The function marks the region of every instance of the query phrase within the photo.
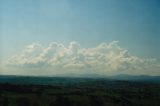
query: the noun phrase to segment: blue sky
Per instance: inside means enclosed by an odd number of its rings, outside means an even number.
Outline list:
[[[131,54],[145,58],[153,58],[160,59],[160,51],[159,47],[160,43],[160,0],[0,0],[0,40],[1,58],[7,58],[17,53],[23,49],[27,45],[33,43],[39,43],[46,46],[51,42],[57,42],[62,43],[66,46],[72,41],[76,41],[82,46],[87,48],[94,47],[102,42],[106,42],[119,41],[119,45],[128,50]]]

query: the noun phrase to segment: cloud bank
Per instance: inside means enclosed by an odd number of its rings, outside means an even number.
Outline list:
[[[140,74],[153,73],[150,71],[154,71],[158,73],[160,68],[158,64],[156,59],[146,59],[140,58],[136,56],[130,55],[129,51],[127,49],[123,48],[118,45],[118,41],[113,41],[109,43],[102,43],[94,47],[90,48],[84,48],[80,46],[81,45],[76,42],[70,42],[69,46],[64,46],[63,44],[55,42],[50,43],[47,48],[41,45],[42,44],[34,43],[26,46],[22,52],[9,58],[5,63],[7,67],[13,67],[18,70],[24,70],[29,72],[27,73],[31,73],[40,74],[40,73],[48,75],[73,73],[80,74],[84,73],[91,74],[96,74],[107,75],[111,74],[128,73],[134,73],[138,74],[139,72]]]

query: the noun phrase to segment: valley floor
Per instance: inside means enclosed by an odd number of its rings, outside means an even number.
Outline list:
[[[160,106],[160,85],[156,85],[152,84],[151,85],[147,84],[146,85],[140,84],[131,84],[128,82],[116,88],[113,86],[108,87],[106,86],[97,86],[97,84],[90,86],[76,86],[78,85],[72,86],[66,86],[60,85],[62,86],[54,85],[32,85],[12,84],[0,84],[0,106]]]

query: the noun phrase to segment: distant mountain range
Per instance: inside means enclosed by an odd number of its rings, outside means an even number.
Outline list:
[[[113,79],[121,80],[134,81],[144,81],[155,82],[159,82],[160,84],[160,76],[156,76],[142,75],[137,75],[139,76],[133,75],[126,75],[120,74],[122,75],[111,76],[108,78]]]
[[[70,74],[68,75],[63,75],[61,76],[67,77],[71,77],[71,76],[75,78],[75,77],[78,78],[76,77],[81,78],[105,78],[103,79],[107,78],[106,79],[118,80],[133,81],[147,81],[156,82],[160,82],[160,76],[156,76],[144,75],[133,75],[123,74],[108,76],[96,74],[78,74],[80,75],[74,74]]]
[[[8,75],[0,75],[0,83],[15,83],[20,84],[18,83],[23,84],[63,84],[68,83],[72,82],[70,83],[75,83],[84,82],[89,80],[90,81],[94,80],[95,82],[95,80],[99,81],[103,80],[108,81],[133,81],[131,82],[135,81],[138,82],[153,83],[160,84],[160,76],[156,76],[140,75],[139,76],[133,75],[126,75],[124,74],[112,76],[106,76],[95,74],[83,74],[81,75],[72,75],[66,76],[68,75],[62,75],[58,77],[57,75],[56,77],[54,76],[24,76]],[[73,76],[75,77],[70,77]]]

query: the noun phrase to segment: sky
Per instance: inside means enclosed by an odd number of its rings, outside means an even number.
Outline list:
[[[160,0],[0,0],[0,74],[41,75],[77,73],[78,74],[89,73],[103,74],[107,75],[114,74],[137,74],[160,75],[160,48],[159,50],[160,42]]]

